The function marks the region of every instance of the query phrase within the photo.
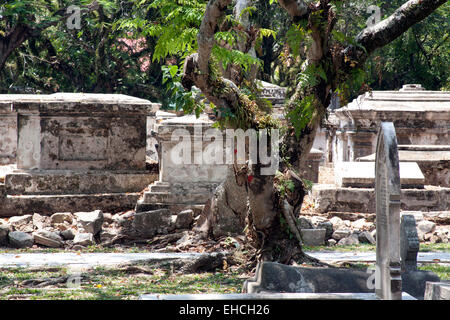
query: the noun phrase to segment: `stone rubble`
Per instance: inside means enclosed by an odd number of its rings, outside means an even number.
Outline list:
[[[94,235],[98,234],[101,231],[103,222],[103,214],[101,210],[94,210],[96,211],[88,212],[78,212],[73,215],[76,217],[78,223],[77,226],[79,230],[84,230],[85,233],[90,233]]]
[[[195,210],[189,209],[179,211],[175,214],[166,208],[144,212],[127,211],[113,214],[109,213],[104,213],[100,210],[72,213],[66,212],[53,214],[48,216],[37,213],[0,219],[0,247],[24,248],[29,247],[45,247],[64,248],[78,250],[84,247],[94,245],[113,245],[122,239],[141,240],[148,240],[159,236],[195,229],[198,220]],[[375,221],[369,217],[363,218],[359,214],[357,219],[349,220],[334,216],[330,218],[323,215],[301,215],[298,219],[298,223],[302,228],[303,241],[306,246],[328,245],[375,244],[376,239]],[[411,214],[422,219],[416,222],[418,238],[421,243],[450,243],[450,225],[445,218],[448,212],[441,212],[435,214],[405,211],[404,214]]]
[[[63,246],[63,240],[61,236],[55,232],[53,232],[45,230],[40,230],[36,232],[33,232],[34,241],[37,245],[38,244],[42,245],[46,247],[58,248]]]
[[[14,232],[9,232],[8,236],[9,244],[14,248],[27,248],[32,247],[34,243],[34,239],[33,236],[27,233],[19,231],[12,231]]]
[[[74,238],[73,241],[73,243],[74,245],[87,246],[95,244],[95,242],[94,237],[92,233],[77,233]]]

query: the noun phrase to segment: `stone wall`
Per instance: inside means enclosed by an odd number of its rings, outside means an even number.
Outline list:
[[[16,163],[17,137],[17,114],[12,108],[12,102],[15,95],[4,95],[0,101],[0,165],[11,164]]]

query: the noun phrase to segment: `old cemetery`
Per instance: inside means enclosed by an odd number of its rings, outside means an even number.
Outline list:
[[[134,300],[106,303],[88,314],[82,304],[57,312],[50,305],[43,311],[3,301],[2,310],[48,316],[89,315],[101,317],[138,314],[137,306],[146,308],[142,315],[169,319],[238,318],[278,319],[283,311],[300,318],[309,310],[320,316],[363,317],[379,311],[385,317],[392,312],[372,305],[359,313],[353,308],[359,304],[399,304],[400,316],[423,303],[414,300],[450,300],[450,79],[449,2],[445,0],[362,1],[246,0],[138,0],[6,0],[0,2],[0,300]],[[438,311],[434,306],[426,309],[433,317]],[[333,300],[339,308],[329,307]]]
[[[207,288],[194,295],[194,289],[158,291],[158,287],[142,285],[132,293],[132,298],[155,300],[162,299],[251,300],[258,299],[288,300],[326,299],[387,300],[410,299],[449,299],[450,184],[449,179],[450,148],[449,144],[450,92],[428,92],[419,87],[405,86],[403,90],[365,94],[343,108],[332,111],[328,121],[318,131],[302,176],[312,187],[296,217],[303,247],[313,260],[298,266],[252,260],[255,251],[248,245],[242,223],[233,212],[247,205],[237,187],[234,194],[224,188],[228,172],[236,165],[225,161],[206,161],[208,151],[223,160],[231,154],[239,155],[236,137],[212,128],[212,115],[204,112],[199,117],[162,111],[159,104],[129,96],[108,94],[0,95],[0,201],[0,268],[5,273],[51,268],[63,268],[66,275],[51,278],[6,282],[2,284],[1,298],[28,298],[30,293],[11,295],[12,289],[26,291],[36,288],[81,290],[87,292],[98,267],[138,274],[142,283],[163,281],[157,272],[172,272],[180,277],[207,277],[224,283],[223,288]],[[274,103],[274,115],[282,119],[285,89],[262,81],[261,95]],[[224,207],[222,215],[208,225],[207,215]],[[226,191],[226,204],[218,201],[211,207],[210,199]],[[98,282],[96,291],[106,290],[106,282]],[[193,161],[177,161],[180,155]],[[217,146],[219,132],[224,141]],[[212,131],[216,139],[205,138]],[[180,141],[189,141],[180,149]],[[408,125],[414,118],[416,127]]]

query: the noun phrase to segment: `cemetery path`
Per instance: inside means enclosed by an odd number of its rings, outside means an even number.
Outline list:
[[[179,260],[193,260],[198,258],[203,254],[199,253],[86,253],[67,252],[63,253],[0,253],[0,268],[44,267],[45,266],[53,267],[58,266],[77,266],[87,268],[91,268],[97,266],[116,266],[126,264],[149,262],[159,262]],[[317,252],[311,251],[306,253],[324,262],[330,263],[337,262],[375,262],[376,256],[374,252]],[[418,257],[418,263],[450,263],[450,253],[436,252],[419,252]]]
[[[65,253],[3,253],[0,254],[0,268],[42,267],[46,266],[53,267],[71,265],[86,268],[90,268],[98,266],[116,266],[126,264],[149,262],[161,262],[179,260],[193,260],[201,256],[201,253],[84,253],[69,252]]]

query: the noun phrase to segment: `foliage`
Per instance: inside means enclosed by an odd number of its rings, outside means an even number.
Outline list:
[[[313,116],[316,111],[315,106],[316,101],[314,95],[308,95],[296,103],[292,109],[287,113],[287,117],[290,121],[291,124],[294,128],[297,139],[299,138],[302,131],[310,122],[312,120]]]
[[[0,91],[5,92],[21,92],[26,91],[48,93],[59,91],[80,92],[110,92],[125,93],[141,97],[154,98],[158,96],[158,92],[153,88],[161,83],[160,69],[157,64],[148,64],[149,49],[145,46],[151,45],[152,38],[140,39],[133,38],[126,30],[118,30],[116,23],[119,18],[133,14],[131,3],[117,0],[102,0],[98,9],[81,15],[81,29],[68,29],[64,19],[57,24],[30,38],[17,50],[10,57],[4,70],[1,70]],[[80,5],[91,1],[61,1],[61,6],[56,8],[50,7],[46,1],[33,1],[33,6],[26,7],[27,13],[20,13],[24,17],[34,15],[37,21],[45,21],[56,10],[71,5]],[[11,14],[9,23],[18,23]],[[14,5],[23,1],[9,1]],[[41,10],[35,8],[46,8]]]
[[[195,113],[197,118],[204,109],[204,105],[201,101],[196,101],[195,97],[195,93],[192,91],[185,91],[181,83],[181,79],[182,71],[177,65],[172,65],[170,66],[162,66],[163,76],[163,81],[162,83],[166,85],[166,94],[163,102],[167,109],[172,109],[178,111],[182,110],[187,113]]]
[[[69,30],[61,14],[68,5],[90,5],[93,0],[4,0],[0,5],[0,36],[5,36],[10,29],[19,24],[24,24],[34,28],[40,28],[55,20],[59,23],[31,36],[23,45],[11,54],[4,69],[0,71],[0,93],[35,92],[50,93],[59,91],[86,92],[124,93],[161,102],[166,108],[183,109],[188,112],[199,112],[201,105],[194,105],[195,97],[183,91],[179,80],[184,58],[197,50],[196,36],[201,22],[207,1],[197,0],[144,0],[138,1],[100,0],[98,9],[82,13],[82,26],[80,30]],[[306,58],[305,50],[310,40],[308,28],[305,24],[292,24],[285,11],[274,0],[260,0],[244,11],[249,14],[251,26],[258,31],[255,43],[256,58],[236,49],[235,45],[245,37],[245,33],[231,13],[227,15],[216,34],[217,45],[213,49],[214,59],[223,70],[231,64],[237,64],[246,72],[255,64],[259,66],[259,78],[292,88],[300,81],[309,85],[326,78],[328,66],[315,66],[300,70]],[[375,90],[394,90],[406,83],[420,83],[428,90],[450,89],[449,24],[449,4],[447,3],[433,13],[427,20],[416,25],[391,44],[375,53],[362,69],[356,66],[349,81],[341,81],[336,89],[345,102],[369,87]],[[364,0],[358,2],[332,1],[337,17],[337,23],[332,35],[335,43],[342,45],[352,43],[355,36],[365,25],[370,13],[366,12],[368,6],[374,4],[380,6],[383,19],[405,1],[374,1]],[[311,105],[307,99],[290,113],[290,117],[295,120],[297,129],[304,127],[311,115]],[[244,83],[242,89],[253,101],[255,91],[250,85]],[[169,70],[174,70],[173,65],[177,66],[177,73],[172,75]]]
[[[196,36],[202,19],[206,4],[206,1],[193,1],[185,0],[181,1],[171,0],[144,0],[135,4],[133,8],[135,15],[121,19],[118,23],[120,29],[124,29],[138,34],[142,36],[150,36],[156,39],[152,60],[155,61],[161,61],[170,56],[177,56],[184,57],[196,51],[197,47]],[[141,13],[149,11],[154,13],[151,19]]]
[[[441,90],[449,87],[450,80],[449,33],[449,13],[450,4],[446,3],[435,11],[425,20],[415,25],[390,44],[378,50],[366,62],[364,70],[358,70],[355,74],[356,82],[340,88],[342,94],[346,90],[348,94],[347,100],[353,98],[366,85],[374,90],[396,90],[401,88],[404,83],[420,83],[428,90]],[[372,1],[364,0],[351,3],[340,1],[336,2],[337,24],[333,34],[336,41],[342,43],[349,43],[366,25],[366,20],[370,15],[366,9],[371,5],[377,5],[381,8],[382,20],[392,13],[406,1],[401,0],[385,1]],[[366,73],[365,79],[361,81],[362,71]]]
[[[284,197],[286,194],[286,192],[294,192],[295,186],[294,182],[292,180],[288,179],[279,171],[277,171],[275,177],[275,186],[281,197]]]

